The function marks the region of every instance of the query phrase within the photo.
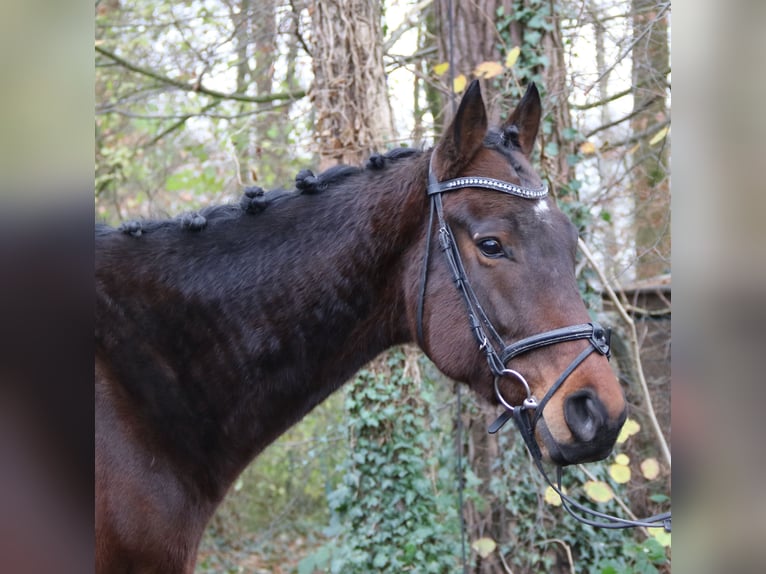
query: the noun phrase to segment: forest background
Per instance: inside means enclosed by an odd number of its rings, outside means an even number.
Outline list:
[[[398,146],[431,146],[449,118],[452,102],[471,78],[481,78],[495,119],[515,105],[527,83],[535,80],[543,95],[545,115],[536,160],[561,206],[579,227],[585,243],[577,270],[582,290],[593,316],[615,325],[620,351],[614,363],[632,406],[632,435],[620,443],[610,460],[580,469],[568,478],[568,490],[610,512],[645,515],[668,507],[670,495],[670,380],[669,357],[670,281],[670,3],[643,0],[482,0],[455,3],[453,69],[449,69],[447,0],[366,2],[350,0],[216,0],[175,2],[96,1],[96,217],[116,225],[127,219],[174,215],[210,204],[237,201],[244,186],[288,187],[300,168],[324,169],[339,162],[360,164],[370,152]],[[572,521],[546,492],[513,434],[485,435],[495,411],[464,395],[458,409],[456,390],[412,347],[387,353],[261,455],[240,478],[207,531],[198,572],[279,572],[460,571],[460,522],[458,518],[456,452],[461,451],[470,571],[477,572],[670,572],[670,538],[649,531],[597,532]]]

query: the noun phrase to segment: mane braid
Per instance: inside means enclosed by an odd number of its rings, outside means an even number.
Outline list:
[[[295,191],[282,188],[267,190],[259,186],[246,186],[237,204],[228,204],[209,206],[197,211],[188,212],[173,218],[165,219],[128,220],[120,224],[116,231],[138,238],[145,234],[178,229],[190,232],[200,232],[209,227],[212,222],[237,219],[244,214],[253,215],[262,213],[269,206],[281,200],[320,193],[352,176],[369,171],[381,171],[388,167],[390,163],[420,154],[423,150],[414,148],[396,147],[382,154],[372,153],[363,168],[345,165],[333,166],[316,176],[310,169],[302,169],[295,177]],[[96,229],[96,233],[106,233],[110,228],[106,225]]]

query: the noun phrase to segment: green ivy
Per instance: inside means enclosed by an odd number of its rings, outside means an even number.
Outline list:
[[[452,497],[445,493],[439,477],[439,451],[433,438],[443,435],[429,404],[430,382],[413,380],[405,371],[406,357],[400,350],[387,354],[385,369],[362,370],[347,390],[346,408],[352,454],[341,467],[342,483],[328,496],[332,515],[330,530],[333,540],[301,563],[298,573],[311,573],[317,570],[342,574],[413,571],[441,573],[458,571],[459,539],[458,522]]]

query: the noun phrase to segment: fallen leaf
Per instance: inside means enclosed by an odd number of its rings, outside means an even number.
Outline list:
[[[434,72],[437,76],[441,76],[448,71],[449,67],[449,62],[443,62],[445,63],[441,63],[434,66]]]
[[[615,456],[615,463],[619,465],[622,465],[627,466],[630,462],[630,461],[629,457],[625,454],[621,453]]]
[[[625,465],[619,464],[613,464],[609,466],[609,473],[612,478],[619,484],[624,484],[629,482],[631,476],[631,472],[629,467]]]
[[[606,502],[612,499],[614,495],[610,487],[604,481],[587,481],[584,485],[585,492],[589,498],[596,502]]]
[[[476,66],[473,72],[474,75],[480,78],[488,79],[502,74],[504,69],[500,63],[493,61],[484,61]]]
[[[497,546],[496,542],[492,539],[487,537],[483,537],[474,541],[471,545],[472,549],[476,551],[483,560],[493,553]]]
[[[454,79],[453,88],[454,93],[460,93],[464,90],[467,83],[467,79],[466,79],[465,75],[461,74]]]
[[[666,532],[664,528],[657,527],[655,528],[647,528],[647,530],[651,536],[655,538],[663,547],[667,547],[671,546],[671,533]]]
[[[617,438],[617,443],[622,444],[631,436],[635,434],[640,431],[640,426],[634,419],[628,418],[625,422]]]
[[[640,467],[643,475],[646,479],[651,480],[656,478],[659,474],[660,469],[658,461],[654,458],[649,458],[641,462]]]
[[[521,50],[518,45],[510,50],[506,56],[505,61],[505,68],[509,68],[513,67],[518,59]]]
[[[545,491],[544,497],[544,501],[549,504],[556,507],[561,506],[562,502],[560,495],[550,486],[548,486]]]

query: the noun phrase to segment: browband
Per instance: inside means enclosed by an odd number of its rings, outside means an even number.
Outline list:
[[[440,182],[436,181],[430,173],[429,177],[428,196],[438,194],[468,187],[478,187],[496,191],[528,199],[540,199],[546,197],[548,193],[548,188],[544,182],[539,186],[534,188],[530,188],[491,178],[483,177],[461,177]]]

